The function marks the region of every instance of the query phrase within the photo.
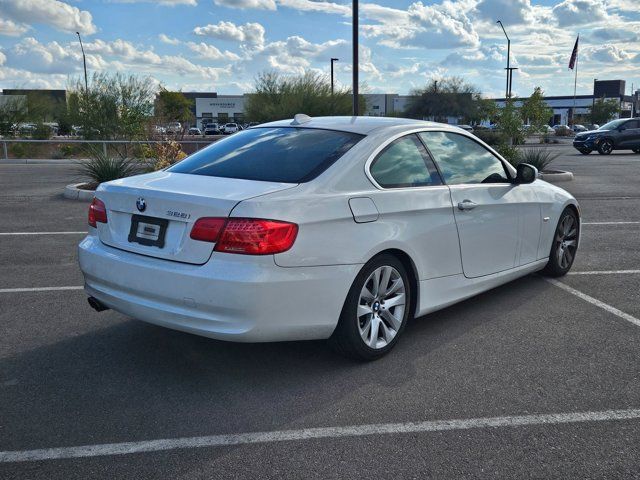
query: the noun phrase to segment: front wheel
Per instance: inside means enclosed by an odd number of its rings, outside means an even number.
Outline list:
[[[543,273],[549,276],[556,277],[564,276],[571,268],[574,261],[577,250],[580,227],[578,217],[574,210],[570,208],[566,208],[563,212],[556,228],[548,262],[543,271]]]
[[[606,139],[601,141],[598,147],[598,152],[603,155],[608,155],[612,153],[614,147],[613,142],[613,141],[609,139]]]
[[[337,327],[330,339],[331,344],[340,354],[361,360],[369,361],[382,357],[394,347],[407,324],[411,311],[411,289],[407,272],[404,266],[395,256],[384,254],[374,258],[365,265],[355,279],[348,293]]]
[[[633,151],[634,153],[639,154],[640,154],[640,148],[634,148]]]

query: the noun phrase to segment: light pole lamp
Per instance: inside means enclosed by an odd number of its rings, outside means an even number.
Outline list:
[[[510,98],[510,93],[511,88],[510,81],[510,40],[502,23],[500,19],[496,23],[500,24],[501,27],[507,40],[507,51],[506,84],[506,90],[505,97],[506,99]]]
[[[352,81],[353,97],[353,115],[356,116],[359,114],[359,72],[358,70],[359,66],[358,51],[359,53],[358,36],[359,25],[358,21],[359,17],[358,12],[358,0],[353,0],[352,15],[352,36],[353,58],[353,69],[352,67],[353,75]]]
[[[331,63],[331,93],[333,96],[334,92],[334,62],[339,61],[339,59],[337,58],[332,58],[330,59]]]
[[[80,34],[79,32],[76,32],[77,35],[80,43],[83,59],[84,72],[85,86],[85,92],[88,92],[88,84],[87,73],[86,62],[86,58]]]

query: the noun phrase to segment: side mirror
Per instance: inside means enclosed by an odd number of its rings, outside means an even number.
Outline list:
[[[538,177],[538,172],[537,168],[531,165],[525,163],[521,163],[517,165],[517,172],[514,184],[529,184],[534,182]]]

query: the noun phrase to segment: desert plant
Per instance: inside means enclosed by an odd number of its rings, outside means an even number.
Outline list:
[[[88,187],[95,188],[101,183],[134,175],[141,172],[140,166],[136,160],[125,157],[115,157],[107,155],[98,150],[92,150],[88,161],[78,162],[76,170],[79,175],[88,181]]]
[[[519,154],[519,163],[525,163],[536,167],[540,172],[544,171],[553,161],[559,157],[559,154],[551,151],[545,148],[528,148],[520,150]]]
[[[149,147],[143,149],[143,154],[146,161],[145,169],[148,171],[155,171],[164,169],[185,158],[188,155],[183,151],[180,143],[175,141],[168,141],[166,142],[156,143]]]

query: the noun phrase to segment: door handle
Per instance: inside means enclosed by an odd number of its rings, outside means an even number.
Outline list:
[[[471,210],[477,207],[479,205],[478,204],[470,200],[466,199],[463,201],[458,203],[458,209],[463,211],[466,210]]]

